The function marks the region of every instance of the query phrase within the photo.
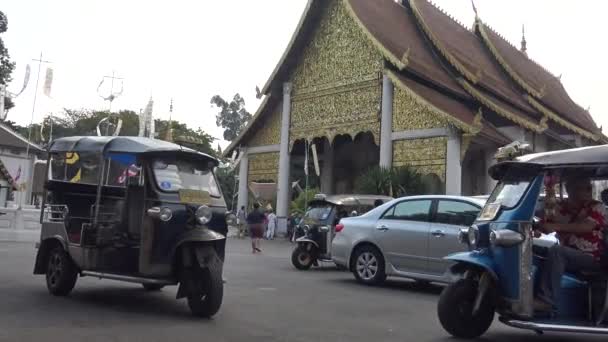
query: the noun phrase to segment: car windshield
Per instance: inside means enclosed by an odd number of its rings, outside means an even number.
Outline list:
[[[219,197],[221,194],[213,173],[211,169],[203,163],[180,159],[171,159],[166,158],[162,159],[155,159],[152,165],[157,185],[163,192],[176,192],[182,189],[206,191],[212,196]]]

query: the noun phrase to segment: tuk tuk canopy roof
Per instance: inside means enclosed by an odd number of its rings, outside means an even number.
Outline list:
[[[509,161],[496,164],[489,169],[489,173],[494,179],[498,180],[502,179],[508,170],[516,170],[525,173],[536,173],[546,169],[567,168],[571,169],[580,168],[598,167],[596,174],[597,176],[608,175],[608,145],[601,145],[548,152],[530,154],[519,157],[514,161]]]
[[[214,157],[180,145],[160,140],[142,137],[118,136],[75,136],[71,137],[67,137],[54,140],[49,147],[49,153],[74,152],[86,152],[103,154],[104,156],[110,153],[123,153],[142,154],[160,152],[173,152],[186,153],[199,158],[209,160],[219,164],[219,161]]]
[[[385,203],[393,199],[392,197],[379,195],[332,195],[326,196],[318,195],[308,203],[321,202],[327,202],[336,205],[354,206],[355,205],[373,205],[376,200],[380,199],[384,201]]]

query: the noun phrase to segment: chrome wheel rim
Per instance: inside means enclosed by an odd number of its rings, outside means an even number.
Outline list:
[[[377,258],[370,252],[365,252],[360,254],[356,262],[356,271],[360,278],[367,281],[373,279],[376,275],[378,271],[378,267],[379,267]]]
[[[63,268],[63,261],[61,257],[58,253],[53,253],[49,259],[49,263],[47,271],[47,275],[49,282],[52,287],[56,286],[62,274]]]

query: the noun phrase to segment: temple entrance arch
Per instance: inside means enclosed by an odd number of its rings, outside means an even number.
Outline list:
[[[308,182],[309,188],[317,188],[325,194],[342,194],[355,192],[356,179],[364,172],[371,167],[378,165],[379,161],[379,147],[376,142],[374,136],[371,132],[359,132],[353,137],[347,134],[336,135],[331,142],[327,137],[314,138],[308,142],[309,149],[308,158]],[[304,171],[306,144],[306,139],[299,139],[294,142],[291,152],[290,179],[292,183],[298,181],[301,187],[305,188],[306,178]],[[316,146],[320,172],[317,177],[314,165],[312,150],[312,145]]]

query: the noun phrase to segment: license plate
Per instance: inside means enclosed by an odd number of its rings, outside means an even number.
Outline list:
[[[192,204],[206,205],[210,204],[211,200],[209,192],[205,191],[197,190],[183,189],[179,189],[179,199],[181,203]]]

